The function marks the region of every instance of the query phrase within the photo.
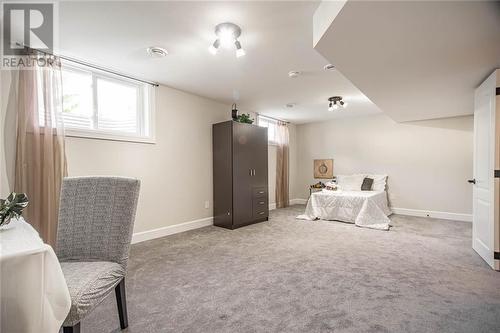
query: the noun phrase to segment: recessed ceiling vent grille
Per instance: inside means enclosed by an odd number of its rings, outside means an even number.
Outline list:
[[[155,57],[165,57],[167,54],[168,56],[168,51],[166,49],[159,47],[158,47],[152,46],[154,47],[149,47],[147,50],[148,54]]]

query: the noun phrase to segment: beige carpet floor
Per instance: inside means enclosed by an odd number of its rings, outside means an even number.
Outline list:
[[[128,301],[130,326],[126,332],[142,333],[155,332],[359,332],[482,332],[489,333],[500,332],[500,273],[491,270],[471,248],[471,223],[393,215],[391,219],[394,226],[389,232],[365,229],[339,222],[295,220],[295,216],[304,211],[304,205],[271,211],[270,221],[232,231],[214,227],[208,227],[138,244],[132,247],[127,280]],[[120,332],[114,294],[82,322],[82,331],[87,333]]]

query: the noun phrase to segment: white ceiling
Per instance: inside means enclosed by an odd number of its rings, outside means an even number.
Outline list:
[[[473,113],[474,89],[496,68],[500,68],[500,2],[466,1],[348,1],[318,43],[315,48],[328,59],[384,112],[397,121],[406,121],[468,115]]]
[[[298,123],[324,120],[332,118],[377,113],[381,111],[338,71],[324,71],[323,66],[328,63],[312,46],[312,17],[319,3],[315,1],[299,1],[185,2],[121,2],[61,2],[59,9],[60,24],[59,29],[61,54],[77,58],[229,104],[236,100],[241,110],[258,112]],[[215,24],[230,21],[240,25],[243,31],[240,40],[247,53],[246,57],[236,58],[233,50],[224,50],[214,57],[206,50],[213,41]],[[327,112],[327,98],[336,95],[344,96],[349,102],[349,108],[336,112]],[[147,55],[146,48],[153,45],[164,47],[170,54],[164,58],[153,58]],[[294,80],[287,77],[290,70],[302,71],[302,75]],[[295,107],[289,110],[284,106],[288,103],[296,103]]]

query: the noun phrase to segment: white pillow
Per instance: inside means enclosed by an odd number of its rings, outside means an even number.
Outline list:
[[[356,174],[354,175],[337,175],[336,178],[337,179],[337,183],[341,188],[342,190],[347,191],[360,191],[363,180],[366,176],[362,174]]]
[[[365,176],[374,180],[373,182],[372,189],[374,191],[385,191],[387,178],[387,175],[371,175],[369,174]]]

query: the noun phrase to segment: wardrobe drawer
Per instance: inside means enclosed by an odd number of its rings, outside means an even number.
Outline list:
[[[254,219],[255,219],[261,218],[268,217],[268,210],[266,209],[267,210],[263,210],[255,211],[253,213]]]
[[[267,198],[268,194],[268,192],[267,188],[263,187],[259,187],[257,188],[253,188],[253,197],[255,198],[259,197],[263,197]]]
[[[257,211],[267,210],[268,208],[268,201],[266,196],[266,198],[262,197],[263,198],[254,198],[253,201],[253,210],[254,212]]]
[[[253,215],[254,219],[265,218],[263,217],[268,217],[268,201],[267,197],[256,197],[254,198],[253,199]]]

